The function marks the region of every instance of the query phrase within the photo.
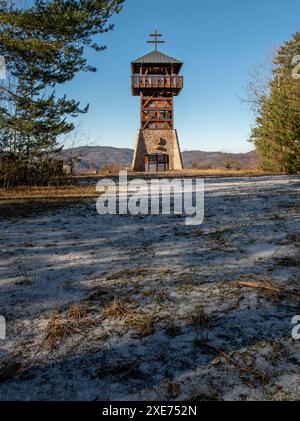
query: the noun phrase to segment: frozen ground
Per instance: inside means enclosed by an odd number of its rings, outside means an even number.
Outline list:
[[[177,400],[207,400],[300,399],[300,341],[292,339],[292,317],[300,313],[300,301],[294,291],[299,289],[300,224],[299,199],[300,178],[294,177],[253,178],[206,180],[205,222],[200,226],[185,226],[183,216],[100,216],[96,213],[94,201],[83,201],[53,210],[20,218],[0,219],[0,312],[7,320],[7,340],[0,340],[0,400]],[[243,281],[258,282],[252,287],[240,286]]]

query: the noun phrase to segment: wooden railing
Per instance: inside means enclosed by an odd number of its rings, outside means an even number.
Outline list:
[[[147,76],[134,75],[132,78],[132,85],[134,89],[149,88],[162,88],[183,89],[183,76],[166,76],[162,75],[154,76]]]

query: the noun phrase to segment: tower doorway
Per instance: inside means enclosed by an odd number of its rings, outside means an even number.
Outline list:
[[[148,172],[164,172],[169,171],[169,155],[160,153],[152,153],[150,154],[145,156],[145,171]]]

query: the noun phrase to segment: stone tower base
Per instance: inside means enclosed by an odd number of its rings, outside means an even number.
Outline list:
[[[159,152],[169,155],[169,171],[179,171],[183,169],[182,158],[180,150],[178,138],[176,129],[171,129],[153,130],[148,129],[144,130],[138,130],[135,150],[133,159],[132,168],[134,172],[145,172],[145,156],[148,155]]]

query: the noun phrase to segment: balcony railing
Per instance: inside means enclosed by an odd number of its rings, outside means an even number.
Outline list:
[[[132,85],[133,89],[140,89],[147,88],[151,89],[162,88],[169,88],[179,90],[183,89],[183,76],[166,76],[162,75],[152,76],[147,76],[133,75],[132,78]]]

